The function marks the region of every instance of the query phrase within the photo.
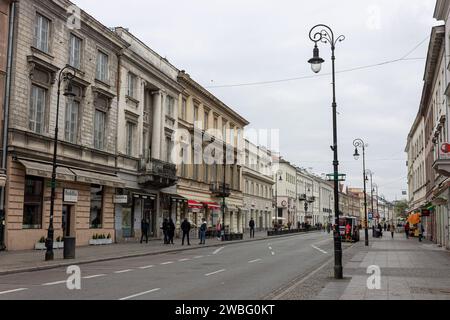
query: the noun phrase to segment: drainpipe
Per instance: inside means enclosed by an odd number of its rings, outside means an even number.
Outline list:
[[[7,55],[7,68],[5,92],[4,105],[4,112],[3,135],[2,155],[1,172],[6,174],[7,170],[8,135],[9,123],[9,112],[10,100],[11,82],[12,68],[14,37],[14,30],[16,6],[16,0],[10,4],[9,21],[8,50]],[[5,242],[5,231],[6,227],[5,214],[5,188],[1,188],[0,193],[0,227],[1,231],[0,246],[0,251],[6,249]]]

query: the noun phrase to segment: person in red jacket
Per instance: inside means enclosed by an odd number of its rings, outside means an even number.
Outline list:
[[[410,222],[406,223],[405,228],[406,238],[409,239],[410,226],[409,223]]]

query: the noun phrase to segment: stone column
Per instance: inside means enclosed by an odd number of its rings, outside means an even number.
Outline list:
[[[153,121],[152,148],[152,152],[151,157],[154,159],[161,159],[161,136],[162,130],[161,126],[162,112],[162,95],[161,91],[158,91],[153,94]]]

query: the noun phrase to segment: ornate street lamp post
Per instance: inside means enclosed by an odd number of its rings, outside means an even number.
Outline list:
[[[369,246],[368,225],[368,221],[367,200],[367,189],[366,184],[367,176],[366,178],[365,149],[366,145],[362,139],[357,139],[352,143],[355,147],[355,155],[354,153],[355,160],[358,160],[360,156],[358,149],[358,148],[362,148],[363,154],[363,169],[364,191],[364,200],[365,220],[365,246]]]
[[[69,99],[73,99],[75,97],[75,93],[72,90],[72,81],[76,74],[76,70],[68,65],[60,71],[58,81],[57,102],[56,123],[55,128],[54,145],[54,149],[52,167],[51,194],[51,198],[50,215],[48,233],[46,241],[46,249],[45,260],[50,261],[54,259],[53,245],[54,239],[54,229],[53,225],[54,215],[54,207],[56,196],[57,155],[58,140],[59,122],[59,116],[61,85],[63,81],[67,81],[67,87],[66,87],[63,95]],[[74,73],[64,72],[68,69],[71,69]]]
[[[331,28],[323,24],[320,24],[313,27],[310,31],[309,37],[314,43],[313,58],[308,60],[314,73],[319,73],[322,65],[325,61],[320,57],[317,43],[321,42],[330,44],[332,54],[331,58],[332,62],[332,76],[333,98],[332,106],[333,114],[333,144],[332,149],[334,152],[334,159],[333,163],[334,169],[334,186],[335,216],[334,244],[335,258],[335,279],[343,279],[342,254],[342,247],[339,226],[339,170],[338,149],[337,126],[337,113],[336,90],[335,67],[335,48],[337,43],[345,40],[345,36],[341,35],[335,39],[334,33]]]

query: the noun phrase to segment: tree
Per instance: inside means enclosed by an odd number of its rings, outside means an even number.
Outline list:
[[[409,205],[407,200],[401,200],[396,202],[395,203],[394,209],[395,215],[396,217],[407,218],[407,210]]]

